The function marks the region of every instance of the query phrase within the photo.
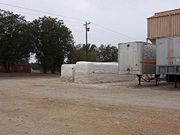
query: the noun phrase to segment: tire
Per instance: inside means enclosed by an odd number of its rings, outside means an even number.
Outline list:
[[[166,81],[169,82],[174,82],[175,81],[174,76],[175,75],[166,75]]]

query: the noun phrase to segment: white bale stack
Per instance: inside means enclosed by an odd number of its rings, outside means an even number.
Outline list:
[[[75,65],[76,64],[63,64],[61,67],[61,80],[64,81],[68,81],[73,82],[74,80]]]
[[[112,82],[125,81],[134,79],[134,76],[130,75],[119,75],[118,72],[118,63],[113,63],[93,62],[78,62],[76,63],[75,78],[75,82],[78,83],[99,83]]]
[[[76,68],[74,78],[74,82],[79,83],[86,83],[90,82],[88,81],[89,75],[88,71],[89,73],[89,66],[92,64],[89,62],[77,62],[76,64]]]

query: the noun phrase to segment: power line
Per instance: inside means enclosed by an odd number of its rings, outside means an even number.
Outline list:
[[[80,34],[82,34],[84,32],[84,28],[82,31],[82,28],[76,36],[76,38],[79,38]]]
[[[79,18],[71,17],[59,14],[55,14],[53,13],[40,10],[34,9],[29,8],[15,5],[4,3],[0,2],[0,5],[4,5],[6,6],[13,7],[26,10],[31,11],[38,13],[40,13],[52,15],[65,18],[72,21],[72,20],[82,22],[82,21],[84,22],[85,20]],[[115,34],[121,37],[123,37],[127,39],[133,39],[133,40],[135,39],[131,37],[124,34],[120,33],[116,31],[100,25],[95,23],[91,23],[93,24],[97,27],[101,28],[102,29]],[[33,14],[28,14],[30,15],[31,15]],[[25,13],[27,14],[29,13]]]
[[[32,13],[25,12],[23,11],[13,10],[14,13],[18,14],[22,14],[22,16],[27,17],[24,15],[29,15],[28,18],[31,18],[32,20],[35,19],[29,16],[31,16],[35,17],[40,16],[40,14]]]
[[[86,21],[84,20],[79,18],[71,17],[59,14],[55,14],[53,13],[40,10],[28,8],[15,5],[4,3],[0,2],[0,5],[5,5],[6,6],[13,7],[17,8],[31,11],[40,13],[52,15],[57,16],[59,16],[67,19],[74,20],[82,22]]]
[[[121,36],[120,38],[119,34],[117,34],[113,33],[113,37],[117,40],[119,40],[119,41],[123,39],[124,40],[128,39],[126,38]],[[95,27],[97,28],[95,29],[108,33],[106,32],[111,33],[105,29],[99,28],[101,27]]]
[[[41,14],[33,13],[26,12],[22,11],[14,10],[13,12],[18,14],[19,14],[19,13],[24,15],[22,16],[27,15],[35,17],[40,16],[41,16]],[[78,28],[82,25],[80,24],[82,23],[77,23],[77,20],[76,22],[72,20],[65,20],[66,24],[66,25],[70,25],[74,27],[75,25],[77,29]],[[34,18],[29,17],[27,18],[31,18],[33,21]],[[79,27],[77,27],[78,25]]]
[[[108,28],[95,23],[91,23],[98,27],[105,30],[118,35],[122,37],[122,36],[128,39],[133,39],[134,41],[134,38],[124,34],[118,32],[114,30]]]

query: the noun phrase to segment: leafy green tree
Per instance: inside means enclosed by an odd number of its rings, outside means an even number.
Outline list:
[[[28,59],[30,54],[32,37],[31,32],[30,34],[29,24],[25,19],[23,16],[16,14],[13,13],[8,11],[0,10],[0,64],[4,66],[7,72],[9,72],[11,66],[20,62]]]
[[[69,63],[73,63],[74,64],[78,61],[87,61],[86,58],[86,45],[84,44],[82,45],[80,44],[74,47],[73,48],[70,55],[69,62]],[[87,48],[88,52],[88,61],[94,62],[97,61],[97,49],[96,45],[92,45],[88,44]]]
[[[99,61],[106,62],[117,62],[118,58],[118,51],[117,47],[109,45],[105,46],[106,45],[101,45],[98,49],[98,53]]]
[[[34,50],[34,53],[36,53],[36,58],[43,69],[44,74],[45,73],[49,70],[53,73],[60,70],[61,65],[64,63],[65,58],[68,58],[71,51],[74,43],[73,41],[73,37],[70,30],[66,27],[62,20],[58,20],[57,18],[45,17],[34,20],[31,24],[31,27],[34,38],[34,42],[33,46]]]

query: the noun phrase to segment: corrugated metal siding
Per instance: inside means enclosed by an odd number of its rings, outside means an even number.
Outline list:
[[[175,14],[180,13],[180,9],[176,9],[172,10],[166,11],[155,13],[155,16],[163,16],[171,14]]]
[[[175,14],[177,15],[173,15],[172,18],[172,24],[173,22],[172,27],[172,35],[175,36],[179,36],[180,34],[180,14]]]
[[[155,16],[148,18],[148,39],[155,39],[165,37],[180,36],[180,9],[178,9],[177,12],[173,11],[175,12],[170,11],[172,12],[165,12],[159,13],[157,14],[156,12]],[[169,14],[172,13],[174,14]]]
[[[169,34],[170,29],[169,28],[169,24],[170,26],[169,21],[169,17],[157,17],[159,18],[155,17],[157,18],[152,18],[148,19],[148,38],[152,39],[151,38],[161,37],[168,36]]]

